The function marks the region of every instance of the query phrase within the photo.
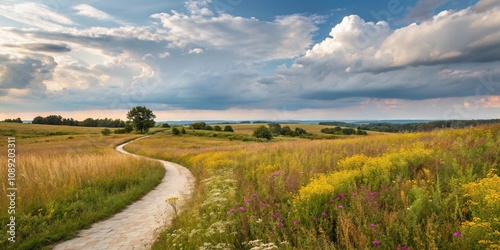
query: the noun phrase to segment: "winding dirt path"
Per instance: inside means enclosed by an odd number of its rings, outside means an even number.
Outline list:
[[[180,205],[190,196],[194,183],[194,178],[188,169],[177,164],[161,160],[157,160],[161,162],[166,170],[166,174],[159,185],[139,200],[128,206],[122,211],[103,221],[98,222],[92,225],[90,229],[82,230],[77,237],[59,244],[54,247],[55,250],[107,249],[150,249],[160,229],[170,224],[174,214],[172,207],[166,202],[166,199],[173,196],[178,196]],[[126,152],[123,148],[127,143],[115,147],[119,152],[137,157],[144,157]],[[147,138],[147,136],[135,140]]]

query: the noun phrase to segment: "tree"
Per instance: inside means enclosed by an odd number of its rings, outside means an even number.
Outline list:
[[[184,127],[182,127],[181,134],[186,134],[186,131]]]
[[[137,106],[133,108],[127,113],[127,120],[128,118],[130,122],[131,120],[132,125],[138,132],[143,133],[147,132],[150,128],[154,127],[155,123],[154,118],[156,118],[152,111],[143,106]]]
[[[254,131],[254,136],[258,138],[266,138],[267,140],[271,140],[273,137],[273,132],[267,127],[263,125],[261,126],[255,130]]]
[[[195,129],[196,130],[202,130],[206,129],[206,125],[207,126],[205,122],[198,122],[191,124],[191,128]]]
[[[32,122],[32,124],[42,124],[43,120],[43,117],[42,116],[38,116],[34,118]]]
[[[220,126],[216,125],[213,127],[215,131],[222,131],[222,128]]]
[[[163,128],[170,128],[170,125],[169,124],[165,122],[166,123],[164,123],[160,126]]]
[[[280,124],[275,122],[272,122],[268,123],[269,128],[272,132],[272,133],[276,135],[280,135],[281,133],[281,129],[282,129]]]
[[[224,132],[234,132],[234,131],[232,127],[233,126],[228,125],[227,124],[224,128]]]

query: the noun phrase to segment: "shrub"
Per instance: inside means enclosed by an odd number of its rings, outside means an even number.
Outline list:
[[[215,127],[214,125],[214,131],[222,131],[222,128],[220,126],[216,125]]]
[[[224,131],[227,132],[234,132],[233,128],[231,127],[233,126],[227,125],[224,127]]]
[[[111,130],[107,128],[104,129],[100,132],[105,136],[107,136],[111,134]]]
[[[268,140],[271,140],[273,137],[273,132],[267,127],[263,125],[262,125],[254,131],[253,135],[258,138],[264,138]]]
[[[180,135],[181,131],[176,127],[172,127],[172,131],[171,129],[173,135]]]
[[[181,134],[186,134],[186,131],[184,127],[182,127]]]

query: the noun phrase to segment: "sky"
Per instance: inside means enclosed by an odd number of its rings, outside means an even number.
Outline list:
[[[116,1],[94,0],[0,0],[0,119],[15,118],[30,120],[39,115],[60,115],[77,119],[110,117],[125,119],[126,112],[136,105],[145,106],[153,111],[159,120],[304,120],[481,119],[500,118],[500,0],[392,0],[384,1],[362,0],[317,1],[253,0],[126,0]]]

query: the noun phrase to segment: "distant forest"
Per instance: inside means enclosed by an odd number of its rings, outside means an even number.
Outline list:
[[[92,127],[101,127],[118,128],[122,128],[126,127],[126,122],[120,119],[110,119],[106,118],[102,119],[98,119],[88,118],[82,121],[79,121],[72,118],[64,118],[59,115],[50,115],[46,117],[38,116],[33,119],[32,124],[36,124],[59,125],[75,126]]]
[[[404,124],[386,123],[375,123],[361,124],[341,122],[320,122],[319,125],[350,127],[357,128],[363,130],[367,130],[383,132],[399,133],[404,132],[422,132],[431,131],[436,129],[449,128],[462,128],[489,124],[500,123],[500,119],[491,119],[489,120],[450,120],[436,121],[421,123],[408,123]]]

